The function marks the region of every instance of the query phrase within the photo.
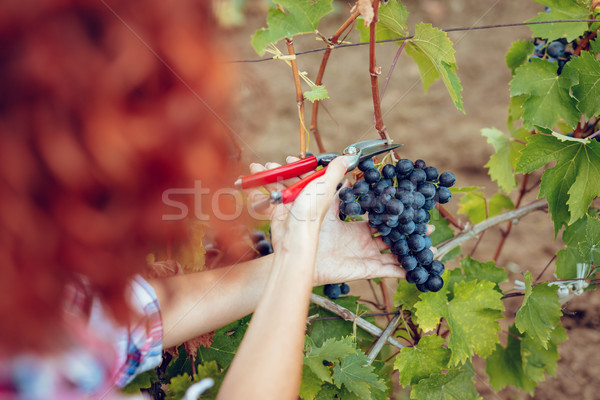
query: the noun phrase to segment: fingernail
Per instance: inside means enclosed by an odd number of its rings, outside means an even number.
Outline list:
[[[289,163],[293,162],[294,161],[294,157],[292,156],[287,156],[286,158],[286,162]]]
[[[351,160],[351,156],[342,156],[342,161],[344,166],[347,167],[350,165]]]
[[[267,169],[271,169],[275,167],[276,165],[276,164],[271,162],[267,162],[265,165],[265,166]]]

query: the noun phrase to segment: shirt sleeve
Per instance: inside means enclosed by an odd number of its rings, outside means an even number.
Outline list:
[[[112,337],[112,342],[116,345],[117,354],[113,377],[113,382],[120,387],[127,385],[137,375],[160,365],[162,358],[162,344],[163,332],[162,319],[156,294],[150,284],[137,275],[132,282],[130,288],[129,299],[134,317],[129,325],[125,327],[107,324],[107,320],[99,303],[95,301],[92,307],[90,318],[90,329],[106,337]]]

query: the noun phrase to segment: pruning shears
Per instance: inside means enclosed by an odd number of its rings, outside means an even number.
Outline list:
[[[310,182],[324,174],[329,163],[341,153],[329,152],[310,156],[295,162],[255,174],[243,176],[234,183],[234,186],[239,189],[246,189],[264,185],[288,179],[313,171],[322,165],[322,168],[283,190],[270,192],[269,202],[274,203],[289,203],[295,200],[298,195],[304,188]],[[403,144],[392,144],[384,139],[363,141],[352,144],[344,149],[341,155],[350,156],[351,158],[347,171],[350,171],[357,167],[359,163],[374,156],[400,147]]]

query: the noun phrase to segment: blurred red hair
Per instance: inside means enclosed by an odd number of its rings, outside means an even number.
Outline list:
[[[232,182],[236,153],[223,123],[215,115],[226,119],[230,76],[210,40],[210,2],[185,0],[174,3],[155,0],[104,3],[80,1],[6,0],[0,3],[0,270],[0,355],[24,350],[46,350],[58,345],[65,335],[61,317],[65,287],[85,276],[92,293],[98,296],[118,321],[126,321],[128,314],[123,292],[131,277],[145,268],[145,256],[152,245],[164,246],[169,237],[180,237],[182,223],[161,221],[166,210],[160,199],[164,189],[175,187],[191,188],[201,178],[203,187],[215,187]],[[211,105],[209,110],[197,97]]]

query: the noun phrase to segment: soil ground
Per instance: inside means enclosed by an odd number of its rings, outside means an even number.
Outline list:
[[[412,159],[421,158],[442,170],[451,170],[457,175],[457,186],[483,186],[488,194],[497,192],[496,184],[491,182],[483,165],[488,161],[492,148],[480,134],[481,127],[496,127],[504,131],[509,98],[508,83],[512,75],[504,63],[504,55],[513,41],[531,35],[526,27],[448,33],[455,45],[459,74],[463,87],[465,114],[455,109],[442,83],[436,81],[425,95],[415,65],[406,55],[401,55],[384,97],[382,107],[385,123],[392,138],[403,145],[401,156]],[[247,162],[284,162],[286,155],[297,153],[299,148],[297,110],[291,69],[281,61],[239,64],[236,117],[233,126],[241,138]],[[338,151],[354,141],[378,138],[373,123],[367,48],[363,47],[334,50],[324,80],[330,96],[320,114],[319,125],[327,151]],[[575,398],[589,400],[600,398],[600,358],[593,354],[600,344],[600,293],[593,291],[568,303],[564,310],[563,324],[568,330],[569,340],[561,345],[557,378],[550,378],[537,387],[534,399]],[[409,27],[420,21],[430,22],[441,28],[465,27],[518,22],[532,17],[543,8],[534,2],[488,0],[455,0],[448,2],[433,0],[404,0],[410,13]],[[497,264],[507,269],[512,283],[527,269],[536,277],[562,246],[560,240],[554,241],[552,225],[546,213],[538,212],[524,217],[521,223],[515,224]],[[225,36],[231,47],[232,59],[257,59],[249,43],[250,36],[256,29],[265,25],[265,1],[248,4],[244,26],[229,30]],[[532,397],[509,387],[496,394],[488,387],[483,360],[475,360],[478,390],[485,399],[527,399]],[[500,237],[500,229],[486,232],[474,254],[475,258],[486,261],[491,259]],[[320,29],[325,36],[331,35],[348,15],[349,3],[335,2],[336,11]],[[377,45],[377,62],[382,68],[382,80],[386,76],[398,46],[392,43]],[[320,63],[321,53],[298,56],[299,67],[314,79]],[[323,46],[310,35],[295,40],[296,51]],[[512,317],[521,301],[507,302],[506,316]],[[538,193],[535,189],[524,198],[523,204],[533,201]],[[364,284],[351,283],[353,293],[364,291]],[[541,279],[550,280],[554,269],[553,263]],[[448,208],[456,213],[458,200],[454,200]],[[317,152],[316,143],[311,138],[310,151]],[[348,40],[358,41],[358,33],[353,33]],[[310,103],[307,102],[307,121],[310,121]],[[472,243],[463,249],[466,255],[472,248]],[[530,177],[530,182],[539,181],[539,175]]]

